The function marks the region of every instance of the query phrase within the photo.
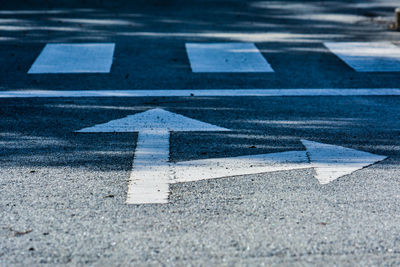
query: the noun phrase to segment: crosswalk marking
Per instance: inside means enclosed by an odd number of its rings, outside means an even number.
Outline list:
[[[260,52],[254,43],[231,42],[233,43],[186,43],[186,50],[191,68],[194,73],[257,73],[274,72],[272,67]],[[115,47],[115,43],[86,43],[76,44],[59,43],[57,44],[47,44],[30,68],[27,74],[68,73],[109,73],[113,62],[113,56]],[[333,53],[355,70],[359,72],[395,72],[400,71],[400,47],[390,42],[325,42],[324,45]]]
[[[69,97],[77,98],[75,97],[191,97],[195,96],[199,97],[248,96],[273,97],[292,96],[378,96],[400,96],[400,88],[385,88],[363,89],[349,89],[344,88],[340,89],[214,89],[192,90],[113,90],[79,90],[75,91],[37,90],[1,91],[0,92],[0,98],[27,98],[52,97],[54,98]]]
[[[225,73],[230,72],[234,73],[241,72],[274,72],[270,65],[253,43],[186,43],[186,48],[192,71],[196,73],[216,73],[221,72]]]
[[[400,71],[400,47],[397,46],[390,42],[327,42],[323,44],[330,50],[355,70],[358,72],[393,72]]]
[[[87,43],[85,44],[47,44],[44,48],[31,67],[28,72],[30,74],[63,73],[109,73],[112,65],[115,43]]]

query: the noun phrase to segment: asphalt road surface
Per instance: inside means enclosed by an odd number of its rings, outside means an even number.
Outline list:
[[[49,1],[5,1],[1,4],[0,19],[0,266],[7,266],[271,266],[399,266],[400,260],[400,33],[389,29],[394,17],[395,1],[210,1],[206,0],[96,1]]]

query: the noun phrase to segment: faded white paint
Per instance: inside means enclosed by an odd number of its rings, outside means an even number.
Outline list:
[[[256,46],[252,43],[186,43],[186,48],[192,71],[196,73],[225,73],[230,72],[234,73],[243,72],[273,72],[273,70],[267,61],[262,55]]]
[[[326,42],[324,44],[327,48],[355,70],[358,72],[396,72],[400,71],[400,47],[397,46],[390,42]]]
[[[62,73],[109,73],[112,65],[115,43],[86,43],[84,44],[47,44],[44,48],[31,67],[28,72],[28,74],[39,74]]]
[[[400,88],[384,88],[362,89],[351,89],[347,88],[337,89],[322,89],[224,89],[174,90],[84,90],[70,91],[36,90],[1,91],[0,92],[0,98],[28,98],[51,97],[57,98],[68,97],[74,98],[83,97],[188,97],[192,96],[205,97],[216,96],[214,97],[230,96],[234,97],[243,96],[249,96],[272,97],[276,96],[280,97],[287,96],[287,97],[294,96],[371,96],[400,96]]]

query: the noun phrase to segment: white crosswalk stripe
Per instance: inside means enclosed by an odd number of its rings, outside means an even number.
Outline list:
[[[327,42],[323,44],[332,52],[358,72],[393,72],[400,71],[400,47],[397,46],[390,42]]]
[[[206,73],[219,72],[223,73],[230,72],[234,73],[241,72],[275,72],[270,65],[253,43],[186,43],[186,48],[190,63],[191,68],[193,72],[202,73]]]
[[[112,65],[115,43],[88,43],[86,44],[47,44],[37,58],[28,72],[30,74],[61,73],[109,73]]]

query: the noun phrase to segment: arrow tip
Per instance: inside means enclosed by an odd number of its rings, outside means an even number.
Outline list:
[[[307,140],[300,140],[307,149],[307,154],[316,173],[316,179],[322,184],[326,184],[348,174],[383,160],[387,158],[387,157],[340,146],[324,144]]]
[[[185,116],[170,112],[160,108],[155,108],[119,119],[114,120],[101,124],[79,130],[76,132],[132,132],[151,131],[155,132],[168,131],[231,131],[225,128],[214,125],[197,120],[189,118]]]

